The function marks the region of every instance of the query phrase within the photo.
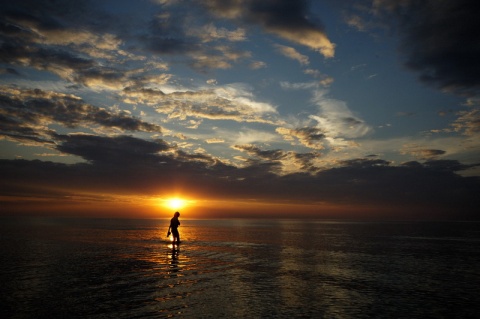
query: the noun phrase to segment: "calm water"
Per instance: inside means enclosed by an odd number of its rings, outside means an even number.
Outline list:
[[[196,318],[293,318],[474,318],[480,310],[480,223],[383,223],[276,220],[269,221],[257,220],[201,221],[183,220],[180,229],[183,242],[178,250],[174,250],[165,237],[169,222],[165,220],[144,220],[0,219],[0,280],[1,318],[158,318],[173,317]]]

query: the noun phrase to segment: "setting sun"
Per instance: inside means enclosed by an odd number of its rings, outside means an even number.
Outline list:
[[[166,206],[167,206],[172,209],[179,209],[185,206],[186,202],[186,201],[180,198],[171,198],[166,201]]]

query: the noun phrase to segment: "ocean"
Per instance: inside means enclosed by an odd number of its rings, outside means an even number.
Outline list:
[[[480,222],[365,222],[322,220],[186,220],[181,218],[180,231],[182,242],[178,247],[172,245],[166,235],[169,220],[25,218],[2,218],[0,229],[0,318],[313,318],[477,318],[480,311]]]

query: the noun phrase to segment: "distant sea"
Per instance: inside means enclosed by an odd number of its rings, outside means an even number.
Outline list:
[[[326,318],[477,318],[480,311],[480,222],[361,222],[306,220],[181,220],[181,246],[173,247],[166,236],[168,220],[20,218],[2,218],[0,228],[0,318]]]

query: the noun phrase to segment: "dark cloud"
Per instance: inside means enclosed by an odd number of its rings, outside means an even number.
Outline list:
[[[313,161],[321,155],[315,152],[305,153],[298,153],[290,151],[285,151],[280,149],[274,150],[263,150],[254,145],[235,145],[233,148],[247,153],[250,157],[248,160],[249,165],[257,167],[260,165],[270,173],[278,175],[284,175],[292,173],[288,171],[293,167],[298,168],[300,171],[314,173],[319,171],[319,168],[314,165]]]
[[[313,173],[318,171],[320,169],[315,165],[313,164],[313,160],[317,159],[320,155],[321,154],[315,152],[311,152],[309,153],[294,153],[294,157],[296,162],[299,166],[302,171],[309,172]]]
[[[175,156],[176,160],[184,162],[197,163],[197,165],[199,165],[204,166],[202,165],[214,166],[219,164],[221,165],[220,161],[214,158],[209,155],[196,153],[192,154],[187,153],[181,150],[177,150],[177,151]]]
[[[350,160],[345,160],[340,163],[346,167],[347,167],[363,169],[364,168],[378,167],[382,167],[389,166],[390,162],[380,159],[352,159]]]
[[[245,151],[252,155],[268,160],[279,160],[285,157],[286,155],[285,151],[279,150],[267,150],[265,151],[253,145],[237,145],[233,148]]]
[[[98,84],[109,87],[118,88],[122,88],[128,80],[123,71],[111,68],[105,67],[100,67],[92,66],[92,67],[80,70],[76,74],[73,78],[74,82],[82,84],[86,86],[94,86]]]
[[[434,156],[442,155],[446,153],[447,152],[443,150],[431,149],[426,149],[428,150],[423,150],[425,154],[426,157],[436,157]]]
[[[290,41],[303,45],[320,52],[326,57],[333,57],[334,53],[334,46],[327,37],[322,24],[318,21],[311,20],[311,15],[308,9],[308,2],[304,0],[293,1],[287,0],[268,0],[260,1],[250,0],[240,1],[230,0],[226,1],[222,0],[199,1],[213,13],[217,16],[238,21],[242,21],[247,24],[253,23],[262,26],[266,31],[277,35]]]
[[[173,54],[186,53],[196,51],[194,46],[183,38],[172,38],[157,36],[152,36],[148,38],[148,48],[153,52],[163,54]]]
[[[97,107],[84,102],[82,99],[76,96],[37,89],[32,90],[28,89],[20,89],[13,87],[0,86],[0,121],[2,125],[1,133],[5,135],[9,134],[12,135],[18,134],[25,137],[28,135],[35,137],[41,135],[51,135],[51,131],[45,127],[53,123],[60,124],[66,127],[71,128],[82,126],[99,126],[105,128],[114,128],[120,131],[140,131],[161,133],[162,130],[160,126],[142,121],[132,116],[127,112],[123,111],[112,111]]]
[[[103,65],[97,61],[89,57],[86,50],[83,52],[64,46],[60,48],[55,45],[41,45],[33,42],[11,41],[7,39],[0,46],[0,61],[13,65],[22,66],[29,66],[39,70],[48,71],[68,81],[90,87],[99,85],[112,88],[123,88],[126,82],[130,80],[126,75],[126,71],[116,66],[115,68]],[[93,45],[100,39],[96,38],[89,45]],[[103,51],[112,51],[106,49]]]
[[[0,168],[2,176],[0,195],[9,195],[12,186],[21,194],[20,188],[26,188],[30,194],[34,188],[40,197],[42,190],[61,189],[67,192],[90,192],[121,194],[152,195],[170,189],[175,185],[184,185],[189,188],[198,186],[200,192],[207,193],[213,189],[217,189],[222,193],[222,187],[214,186],[219,180],[224,180],[230,176],[233,168],[205,155],[191,155],[176,151],[162,140],[154,140],[148,141],[129,136],[103,137],[84,134],[56,135],[56,150],[83,158],[87,162],[70,165],[50,162],[16,160],[18,161],[1,161]]]
[[[423,159],[434,159],[438,157],[439,156],[446,154],[446,151],[442,150],[434,149],[413,149],[405,152],[418,158]]]
[[[424,162],[424,166],[427,168],[436,171],[449,172],[453,172],[462,171],[472,167],[478,166],[478,164],[472,165],[466,165],[462,164],[456,160],[432,160]]]
[[[57,67],[71,69],[79,68],[80,69],[93,67],[95,62],[75,55],[67,51],[56,48],[46,48],[26,43],[19,43],[17,40],[12,42],[7,39],[0,45],[0,60],[6,63],[10,63],[14,65],[24,65],[26,64],[39,69],[52,71],[53,68]]]
[[[383,211],[386,218],[394,211],[397,218],[421,218],[427,216],[439,216],[451,218],[478,218],[480,179],[476,177],[462,177],[454,172],[468,168],[457,161],[430,161],[424,164],[411,162],[401,166],[392,166],[386,161],[361,159],[345,161],[341,167],[324,170],[315,174],[298,173],[281,176],[269,172],[276,163],[252,161],[246,168],[236,168],[214,160],[210,161],[204,158],[175,155],[163,141],[144,141],[131,137],[124,136],[112,138],[76,135],[63,137],[59,150],[81,156],[89,162],[69,165],[48,162],[17,160],[0,160],[0,172],[2,179],[0,186],[0,195],[22,193],[22,188],[28,189],[27,193],[42,193],[42,189],[47,190],[61,189],[65,192],[89,191],[110,194],[124,194],[151,195],[176,185],[182,185],[201,197],[209,197],[213,195],[217,198],[255,199],[261,201],[290,201],[308,203],[327,202],[331,204],[374,207]]]
[[[419,72],[420,81],[448,90],[463,94],[480,94],[480,62],[478,58],[480,54],[480,24],[478,4],[475,0],[452,0],[438,1],[434,0],[416,1],[398,1],[388,0],[376,2],[382,12],[387,13],[391,21],[397,21],[401,40],[401,51],[406,59],[406,67]]]
[[[181,9],[173,12],[169,11],[168,14],[160,14],[152,19],[149,24],[149,32],[144,39],[147,45],[147,48],[154,52],[164,54],[174,54],[196,52],[201,49],[200,45],[196,41],[194,37],[189,36],[185,26],[185,20],[188,16],[188,13]]]
[[[335,196],[337,200],[354,201],[361,203],[374,202],[383,206],[385,210],[396,207],[413,207],[418,205],[431,210],[433,215],[440,211],[448,211],[452,216],[457,212],[462,211],[459,215],[468,212],[474,216],[474,203],[479,203],[474,194],[479,188],[479,178],[468,178],[459,176],[454,172],[467,168],[456,161],[447,162],[441,161],[431,161],[427,164],[411,165],[413,164],[397,167],[388,165],[388,162],[381,160],[361,160],[347,161],[345,166],[318,173],[317,180],[329,185],[328,189],[322,189],[328,196]],[[406,209],[405,215],[409,214]]]
[[[277,176],[277,174],[281,174],[283,166],[282,160],[286,159],[289,153],[282,150],[261,150],[260,148],[253,145],[234,145],[233,148],[247,153],[250,157],[246,160],[247,166],[243,168],[243,172],[256,177],[265,176],[269,177],[270,175]]]
[[[281,134],[286,140],[290,140],[297,139],[302,144],[308,147],[315,149],[324,149],[324,141],[326,137],[325,130],[315,127],[303,127],[291,129],[289,128],[280,127],[276,129],[277,133]]]
[[[156,55],[166,55],[176,58],[198,70],[205,71],[209,69],[229,69],[234,62],[250,57],[250,53],[235,49],[229,44],[218,45],[218,43],[230,43],[244,38],[244,33],[237,31],[229,32],[225,29],[221,29],[224,35],[213,38],[211,46],[205,43],[205,32],[198,32],[210,21],[203,20],[195,1],[167,7],[152,3],[143,4],[152,14],[140,16],[135,11],[125,15],[118,13],[114,16],[107,14],[99,3],[87,1],[27,1],[11,2],[0,12],[0,61],[11,65],[26,66],[51,72],[65,80],[88,86],[92,86],[101,84],[110,88],[121,89],[129,79],[126,75],[129,65],[145,59],[143,49]],[[219,31],[212,25],[214,33]],[[132,4],[122,3],[127,6]]]
[[[83,52],[65,45],[60,47],[54,43],[48,45],[39,43],[40,39],[33,41],[29,39],[15,37],[14,41],[8,37],[3,39],[0,45],[0,61],[18,66],[29,66],[39,70],[47,71],[57,75],[65,80],[84,85],[89,86],[100,84],[107,86],[114,87],[121,86],[123,81],[125,81],[124,71],[103,66]],[[94,44],[93,42],[101,40],[97,39],[92,39],[90,45]],[[75,36],[74,31],[69,36]]]
[[[21,76],[21,75],[16,69],[12,68],[0,68],[0,74],[8,74],[12,75]]]
[[[155,154],[171,149],[166,143],[160,140],[156,141],[147,141],[129,136],[107,137],[102,137],[93,135],[79,134],[70,134],[72,135],[57,136],[57,140],[59,144],[56,148],[60,151],[65,153],[79,156],[88,161],[105,165],[114,165],[127,166],[132,163],[137,164],[149,164],[156,163],[157,159]]]
[[[69,0],[47,0],[43,1],[29,0],[15,2],[13,1],[2,1],[2,10],[1,12],[2,20],[7,22],[11,26],[19,26],[15,23],[34,25],[39,29],[44,30],[57,30],[70,26],[81,27],[85,29],[90,28],[101,29],[115,21],[97,7],[91,5],[95,2],[88,0],[83,1]]]
[[[114,62],[123,62],[132,56],[120,50],[121,38],[129,36],[122,31],[121,24],[125,23],[104,14],[99,7],[89,5],[87,1],[28,1],[10,2],[0,12],[0,61],[14,66],[27,67],[50,72],[65,80],[87,86],[97,85],[101,84],[110,87],[122,87],[121,82],[126,80],[125,71],[120,68],[118,64],[113,67]]]
[[[351,127],[354,126],[361,126],[366,124],[364,122],[357,119],[357,118],[350,117],[346,117],[342,119],[346,125]]]
[[[148,30],[139,37],[147,50],[156,54],[178,58],[181,55],[187,65],[200,72],[206,72],[210,69],[230,69],[233,63],[250,57],[251,53],[237,48],[231,43],[245,40],[245,35],[243,29],[230,31],[224,28],[217,28],[210,19],[204,19],[205,13],[201,2],[199,7],[196,0],[172,3],[168,11],[162,6],[158,14],[153,16],[148,24]]]

